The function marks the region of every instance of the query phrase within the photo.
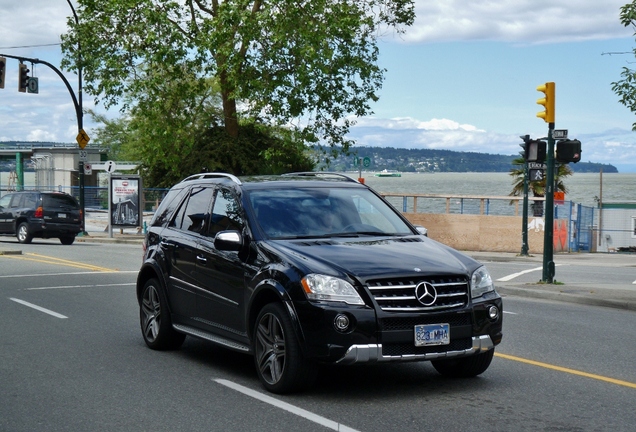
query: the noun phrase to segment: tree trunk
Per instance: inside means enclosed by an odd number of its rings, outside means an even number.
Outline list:
[[[219,74],[222,99],[225,130],[230,137],[234,138],[238,138],[239,126],[238,124],[236,100],[231,96],[230,97],[231,92],[228,88],[226,71]]]

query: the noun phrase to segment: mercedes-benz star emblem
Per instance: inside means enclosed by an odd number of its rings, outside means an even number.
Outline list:
[[[416,286],[415,291],[415,295],[417,299],[422,305],[427,306],[432,306],[435,302],[437,298],[437,292],[434,286],[427,282],[421,282]]]

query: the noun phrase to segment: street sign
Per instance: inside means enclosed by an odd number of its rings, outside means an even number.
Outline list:
[[[528,168],[532,170],[533,169],[540,169],[544,170],[547,169],[547,164],[543,163],[533,162],[528,162]]]
[[[88,163],[84,163],[84,174],[87,175],[91,175],[92,173],[92,164]]]
[[[568,130],[567,129],[555,130],[557,129],[553,130],[553,138],[556,139],[567,139],[568,134]]]
[[[35,94],[39,93],[39,87],[38,78],[36,77],[30,77],[27,82],[27,92],[30,93]]]
[[[367,168],[371,165],[371,161],[369,157],[364,157],[363,160],[363,165],[366,169]]]
[[[116,166],[115,162],[111,161],[107,161],[104,165],[104,170],[108,173],[110,174],[114,172],[116,168]]]
[[[79,150],[79,160],[84,162],[88,160],[88,152],[85,150]]]
[[[81,149],[84,149],[90,140],[90,138],[87,134],[83,129],[81,129],[78,134],[76,138],[76,140],[78,144]]]

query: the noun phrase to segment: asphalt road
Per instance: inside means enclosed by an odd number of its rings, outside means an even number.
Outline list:
[[[427,363],[323,368],[316,387],[305,393],[289,396],[274,396],[262,390],[250,358],[189,337],[180,351],[156,352],[146,348],[140,335],[133,283],[141,260],[141,245],[82,243],[64,247],[55,241],[36,240],[30,245],[18,245],[13,238],[0,238],[0,249],[21,249],[21,255],[0,255],[0,431],[179,431],[293,431],[356,430],[360,431],[427,430],[461,431],[560,430],[633,431],[636,418],[633,401],[636,397],[635,337],[636,313],[625,310],[532,299],[509,295],[505,296],[504,339],[489,370],[477,379],[445,380]],[[537,267],[530,263],[489,263],[494,277],[499,278]],[[587,263],[588,276],[611,272]],[[565,268],[556,270],[565,276]]]

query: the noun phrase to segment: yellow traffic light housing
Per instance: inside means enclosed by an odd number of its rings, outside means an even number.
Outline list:
[[[537,87],[537,90],[544,93],[545,97],[537,100],[537,104],[542,105],[546,108],[544,111],[537,113],[536,117],[542,118],[545,122],[550,123],[555,123],[555,82],[548,82],[544,84]]]

